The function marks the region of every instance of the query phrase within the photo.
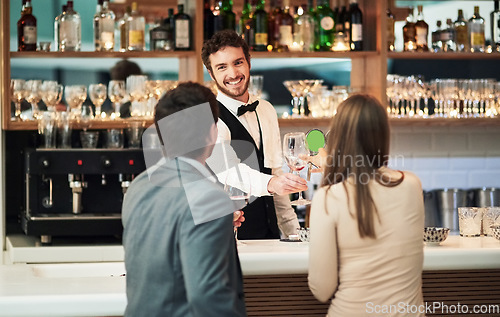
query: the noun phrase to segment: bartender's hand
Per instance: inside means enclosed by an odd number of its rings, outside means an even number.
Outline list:
[[[273,176],[270,180],[268,184],[267,189],[270,193],[275,193],[279,195],[285,195],[298,192],[307,190],[307,184],[306,180],[296,175],[290,173],[286,173],[279,176]]]
[[[244,216],[244,212],[240,210],[238,211],[233,212],[233,226],[236,227],[240,227],[241,225],[245,220]]]

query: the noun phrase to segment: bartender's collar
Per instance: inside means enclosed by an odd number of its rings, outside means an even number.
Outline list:
[[[218,92],[217,96],[217,100],[220,102],[229,110],[236,116],[237,116],[237,111],[240,106],[251,103],[256,100],[253,96],[249,94],[249,100],[245,103],[230,97],[221,92]]]

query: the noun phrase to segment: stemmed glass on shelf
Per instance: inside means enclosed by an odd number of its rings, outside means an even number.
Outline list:
[[[309,155],[309,147],[307,146],[306,137],[303,132],[293,132],[285,134],[283,142],[283,154],[285,158],[286,162],[288,166],[294,174],[299,175],[299,172],[307,165],[307,161],[303,159]],[[311,203],[310,201],[303,198],[301,192],[299,192],[299,198],[291,202],[292,205],[307,205]]]
[[[229,198],[233,201],[235,206],[238,211],[236,211],[237,214],[233,216],[233,221],[237,215],[239,219],[239,212],[244,206],[248,204],[250,199],[251,193],[250,177],[248,173],[241,172],[237,167],[232,168],[234,169],[229,170],[226,176],[224,187],[224,191],[228,194]],[[234,235],[236,240],[238,244],[243,244],[237,238],[237,232],[238,228],[234,226]]]
[[[43,81],[41,89],[42,89],[42,99],[46,106],[48,111],[55,111],[56,106],[61,100],[63,92],[63,86],[56,81]]]
[[[106,114],[101,112],[102,103],[103,104],[107,97],[107,88],[104,84],[98,83],[100,84],[91,84],[89,85],[89,89],[88,91],[91,102],[94,104],[95,108],[95,118],[98,119],[102,119],[104,115]]]
[[[78,119],[81,114],[81,110],[83,102],[87,99],[87,90],[86,86],[82,85],[70,85],[65,87],[65,99],[71,113],[74,118]]]
[[[110,80],[109,84],[108,85],[108,96],[113,106],[114,112],[115,117],[120,117],[120,111],[121,101],[125,98],[126,94],[125,85],[125,81],[121,80]]]
[[[21,101],[26,98],[28,92],[26,88],[25,80],[19,79],[11,79],[10,85],[11,95],[12,100],[15,104],[15,111],[14,116],[10,119],[14,121],[18,121],[22,120],[21,113]]]
[[[38,103],[41,101],[42,97],[42,81],[40,80],[28,80],[26,83],[27,94],[26,99],[31,105],[32,109],[32,119],[37,119],[39,112]]]
[[[143,108],[143,103],[147,97],[146,86],[147,76],[143,75],[132,75],[127,77],[126,82],[126,89],[127,93],[130,97],[131,103],[131,116],[142,116],[145,112]],[[137,109],[136,103],[140,103],[140,109]]]

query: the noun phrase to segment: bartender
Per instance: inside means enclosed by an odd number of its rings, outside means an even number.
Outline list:
[[[217,173],[224,170],[228,166],[223,166],[229,159],[231,167],[236,165],[240,172],[249,174],[251,181],[251,195],[259,197],[244,208],[245,221],[238,231],[238,238],[243,240],[248,239],[280,239],[280,230],[284,237],[295,234],[299,225],[296,213],[290,205],[289,194],[306,190],[307,182],[299,176],[282,172],[281,140],[276,111],[269,102],[249,95],[248,89],[250,74],[250,58],[248,45],[237,33],[231,30],[225,30],[214,34],[212,38],[204,43],[202,51],[202,60],[211,77],[216,83],[218,90],[217,98],[220,110],[218,126],[218,142],[248,141],[253,147],[257,157],[258,166],[251,167],[241,162],[246,158],[244,151],[235,151],[234,155],[228,154],[223,161],[213,155],[206,161],[209,165],[217,174],[220,181],[224,183],[229,176],[225,173]]]

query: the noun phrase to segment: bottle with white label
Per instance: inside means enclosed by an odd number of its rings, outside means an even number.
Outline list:
[[[102,2],[100,11],[96,15],[94,18],[94,31],[95,51],[113,51],[115,44],[115,16],[114,12],[109,9],[109,1],[98,0],[100,4]]]
[[[429,51],[428,44],[428,35],[429,29],[428,25],[424,20],[423,11],[423,7],[422,5],[418,5],[418,9],[417,20],[415,24],[416,40],[416,50],[418,51],[422,51],[426,52]]]
[[[480,16],[479,11],[479,6],[474,6],[474,12],[473,16],[469,19],[468,26],[470,46],[470,52],[485,52],[485,20]]]
[[[175,33],[174,40],[175,44],[174,49],[177,50],[190,50],[192,45],[191,36],[191,20],[189,15],[184,12],[184,5],[180,4],[178,6],[178,13],[174,16],[175,28]]]
[[[334,40],[335,34],[335,24],[334,15],[332,10],[329,5],[329,0],[317,0],[318,5],[316,11],[316,21],[317,25],[316,42],[315,51],[331,51]]]
[[[350,0],[350,6],[349,10],[350,20],[350,47],[351,51],[359,51],[363,50],[363,45],[362,16],[362,12],[358,5],[357,0]]]
[[[67,51],[81,51],[81,19],[79,14],[74,10],[73,5],[73,1],[68,1],[66,10],[65,14],[61,15],[59,22],[59,45],[58,50],[62,52]]]
[[[127,44],[127,51],[145,51],[145,18],[139,13],[138,9],[137,2],[132,2],[130,15],[127,20],[126,24]]]

